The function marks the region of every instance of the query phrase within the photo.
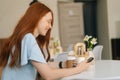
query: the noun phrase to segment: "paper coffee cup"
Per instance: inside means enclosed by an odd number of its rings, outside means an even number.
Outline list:
[[[76,57],[74,56],[68,56],[66,63],[68,69],[69,68],[73,67],[73,64],[76,59]]]

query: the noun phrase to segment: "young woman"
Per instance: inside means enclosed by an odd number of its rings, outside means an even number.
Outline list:
[[[65,67],[65,63],[62,63],[48,62],[50,58],[50,56],[48,48],[51,30],[53,23],[53,14],[51,10],[48,7],[41,3],[37,1],[36,2],[32,2],[32,3],[24,15],[20,20],[15,29],[12,35],[4,42],[4,46],[2,46],[0,54],[0,67],[2,67],[3,68],[1,80],[32,80],[39,79],[35,76],[40,77],[46,80],[53,80],[79,73],[83,71],[88,68],[91,63],[86,63],[86,61],[84,61],[76,66],[77,67],[66,69],[68,68],[63,68]],[[47,55],[45,55],[44,50],[45,48],[47,52]],[[37,71],[40,75],[41,76],[36,75]],[[60,69],[59,67],[60,65]]]

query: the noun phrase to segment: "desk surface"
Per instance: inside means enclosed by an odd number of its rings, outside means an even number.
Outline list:
[[[85,71],[81,73],[74,75],[62,78],[61,80],[83,80],[88,79],[86,80],[90,79],[89,80],[93,79],[91,80],[100,79],[100,80],[107,79],[115,79],[113,80],[118,79],[120,80],[120,61],[116,60],[97,60],[99,61],[95,61],[95,64],[90,66],[89,69],[88,69]]]

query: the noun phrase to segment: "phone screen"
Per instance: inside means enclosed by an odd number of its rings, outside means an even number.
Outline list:
[[[92,57],[88,58],[87,63],[91,62],[91,61],[95,58]]]

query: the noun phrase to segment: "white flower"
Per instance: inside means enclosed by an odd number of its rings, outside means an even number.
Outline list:
[[[85,42],[87,42],[87,48],[93,48],[93,45],[97,44],[97,38],[95,38],[91,36],[86,35],[84,39]]]
[[[94,38],[91,40],[91,44],[95,45],[96,43],[97,45],[97,40],[98,39]]]
[[[91,36],[86,35],[84,39],[84,41],[87,41],[91,38],[93,37]]]

